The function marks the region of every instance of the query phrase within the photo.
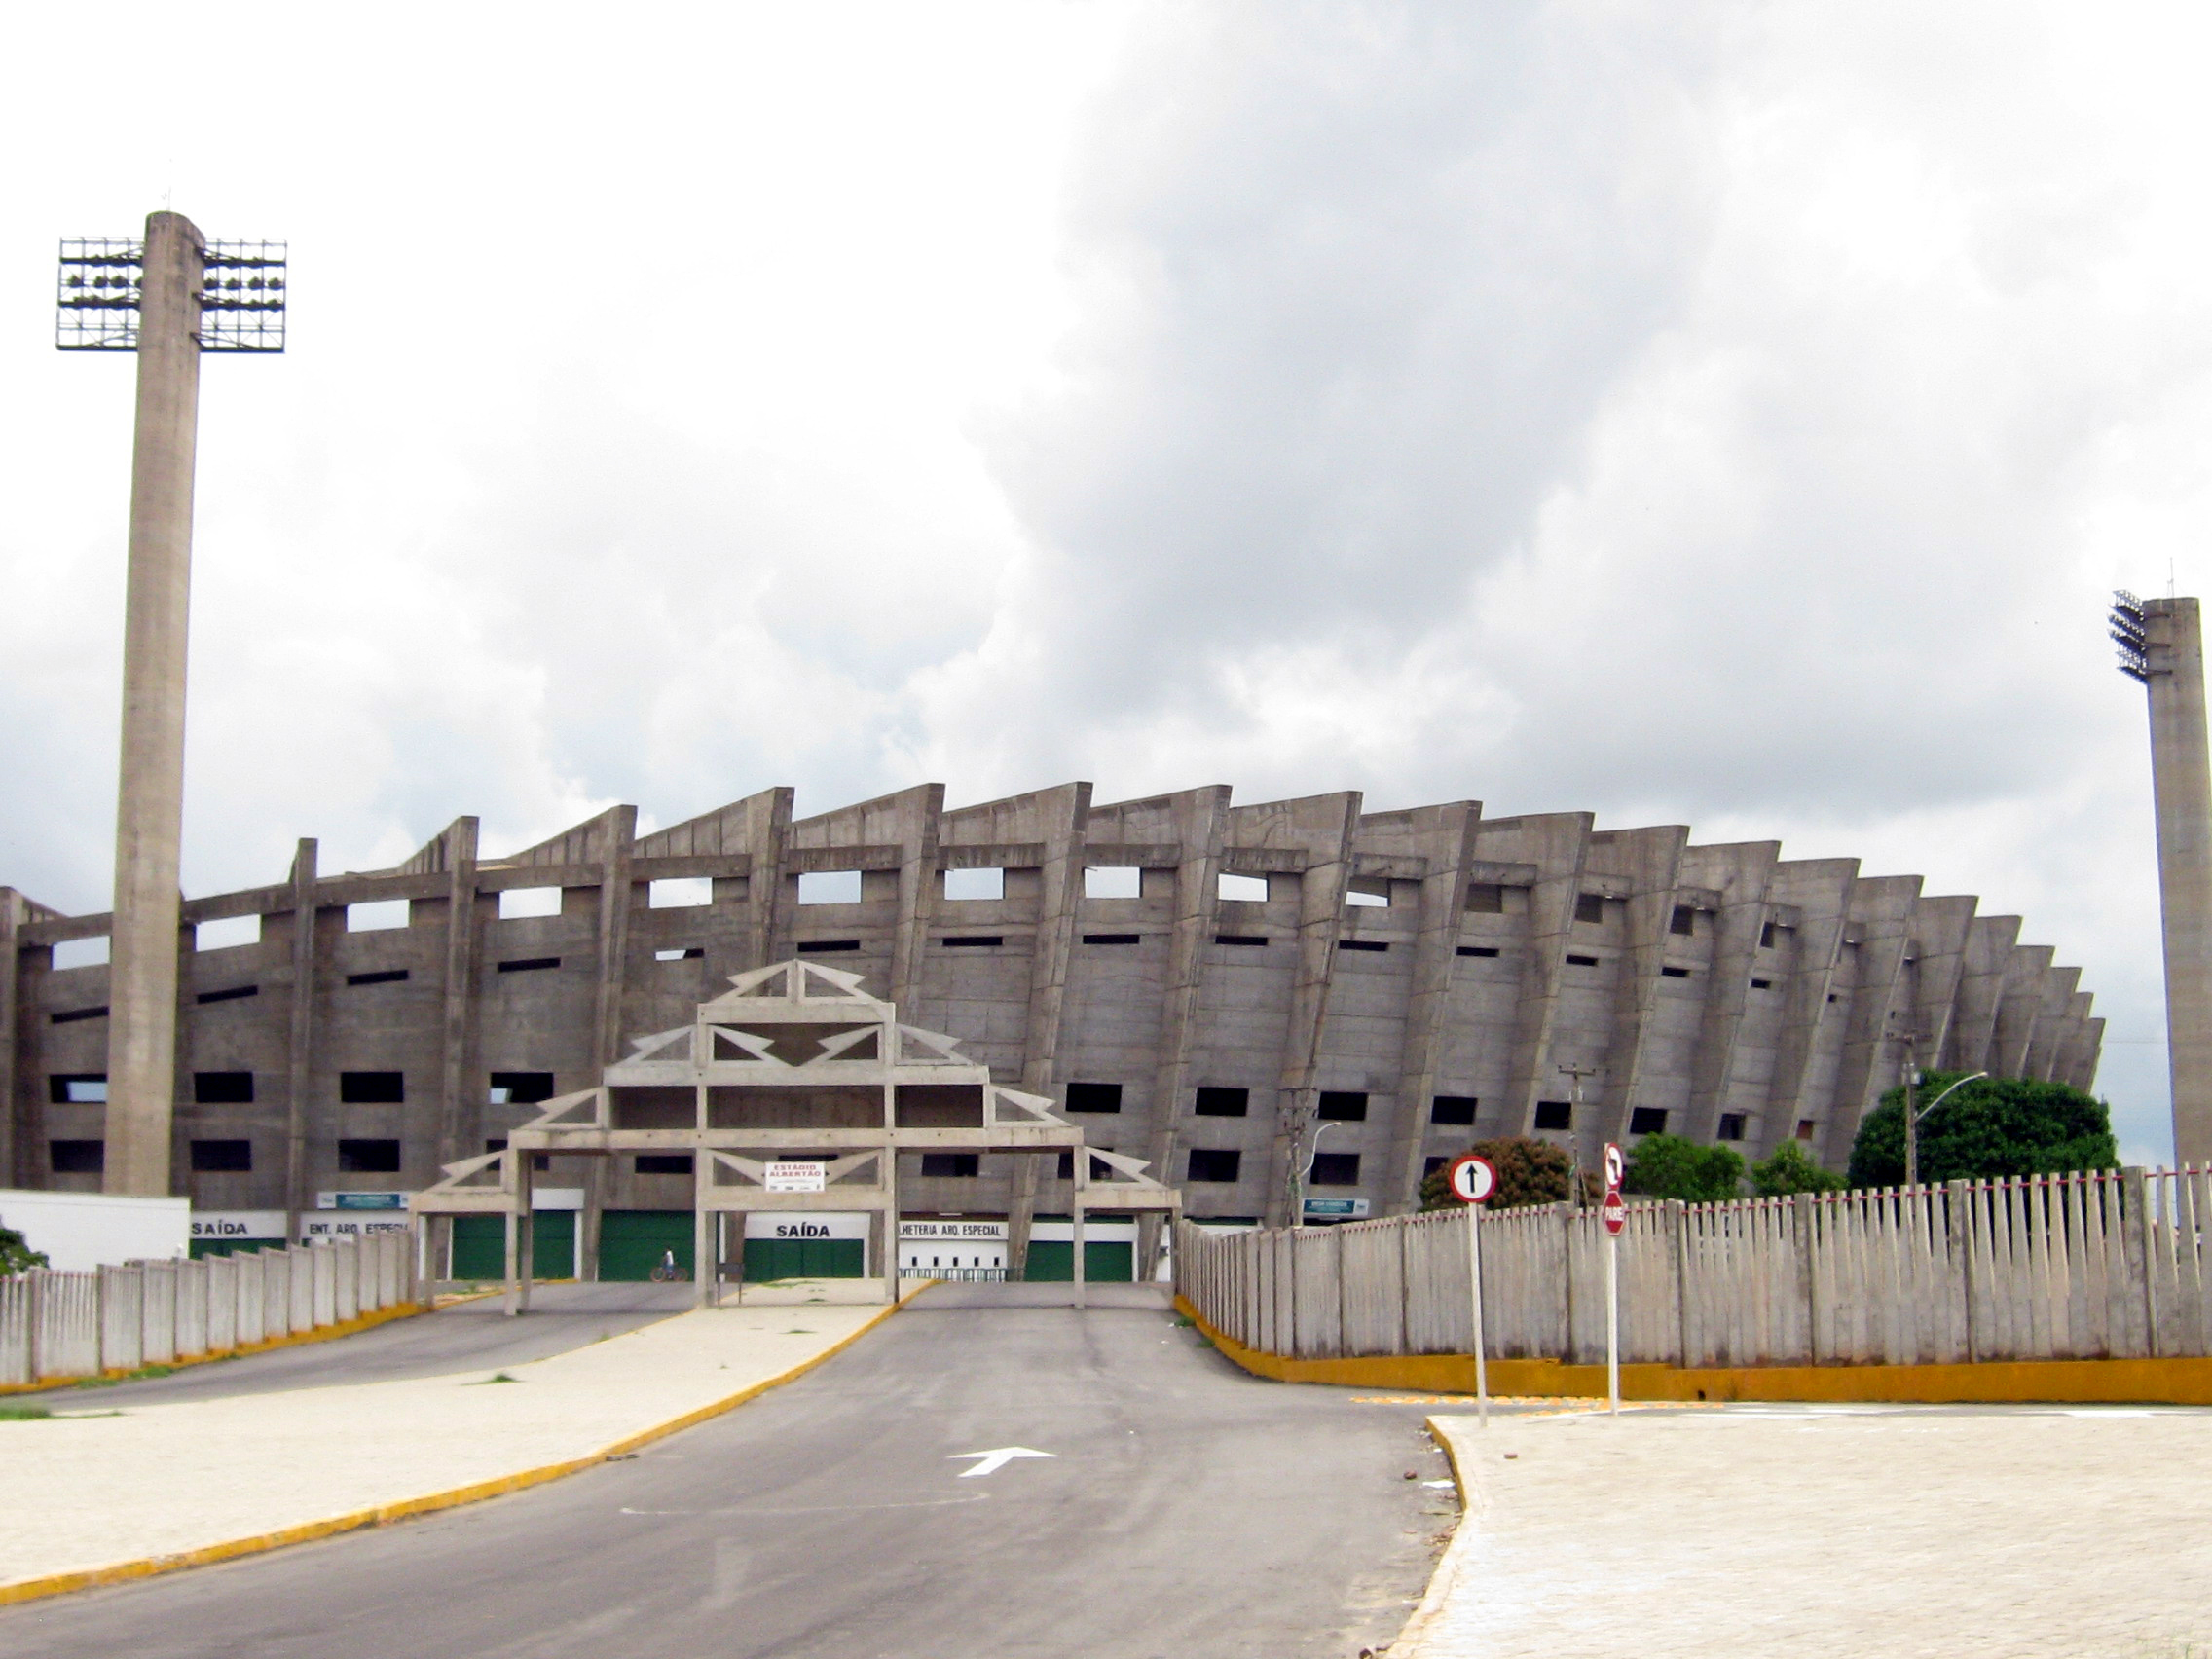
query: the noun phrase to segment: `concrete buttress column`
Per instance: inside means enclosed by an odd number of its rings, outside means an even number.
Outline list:
[[[2159,871],[2173,1126],[2177,1161],[2201,1163],[2212,1159],[2212,759],[2208,759],[2206,703],[2199,606],[2194,597],[2144,602],[2149,665],[2148,693]]]
[[[114,1195],[169,1195],[180,909],[179,882],[190,560],[200,354],[199,332],[204,248],[200,232],[182,215],[159,211],[147,219],[143,260],[129,554],[116,866],[111,944],[108,1096],[103,1191]]]

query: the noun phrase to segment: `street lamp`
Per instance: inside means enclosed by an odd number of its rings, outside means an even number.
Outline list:
[[[1908,1188],[1917,1185],[1917,1129],[1919,1123],[1958,1089],[1967,1084],[1989,1076],[1985,1071],[1976,1071],[1954,1081],[1924,1108],[1915,1109],[1915,1092],[1920,1077],[1917,1067],[1908,1067],[1905,1085],[1904,1115],[1905,1136],[1905,1183]]]
[[[1321,1121],[1315,1129],[1306,1157],[1298,1168],[1293,1187],[1293,1226],[1299,1228],[1305,1227],[1305,1197],[1310,1170],[1318,1150],[1319,1139],[1328,1129],[1339,1126],[1340,1120]]]

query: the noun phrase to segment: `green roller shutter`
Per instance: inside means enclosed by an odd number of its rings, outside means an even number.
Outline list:
[[[648,1279],[667,1252],[673,1251],[682,1275],[687,1279],[694,1273],[693,1218],[689,1210],[653,1211],[608,1210],[602,1214],[599,1261],[600,1279],[607,1281],[640,1281]]]
[[[744,1247],[744,1276],[749,1283],[796,1278],[857,1278],[865,1275],[865,1241],[860,1239],[775,1239],[748,1238]]]
[[[287,1240],[280,1238],[201,1238],[190,1241],[190,1259],[196,1260],[243,1252],[283,1249]]]
[[[1085,1241],[1086,1282],[1127,1282],[1133,1278],[1133,1245],[1126,1241]],[[1073,1240],[1032,1240],[1029,1246],[1024,1277],[1031,1282],[1071,1282],[1073,1277]]]
[[[494,1214],[456,1215],[453,1222],[453,1278],[476,1282],[505,1278],[505,1217]],[[566,1279],[575,1277],[575,1211],[566,1210],[540,1210],[533,1213],[533,1272],[535,1279]]]

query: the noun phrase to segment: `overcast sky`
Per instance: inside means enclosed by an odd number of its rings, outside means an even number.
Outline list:
[[[52,350],[55,239],[128,234],[166,203],[215,237],[288,237],[295,299],[289,354],[204,365],[184,879],[195,894],[279,878],[297,835],[321,836],[325,868],[383,866],[469,812],[496,854],[622,799],[659,825],[783,782],[805,814],[931,778],[957,803],[1083,776],[1104,800],[1222,780],[1245,801],[1357,787],[1375,808],[1473,796],[1492,814],[1592,808],[1605,827],[1669,821],[1972,893],[2081,966],[2110,1022],[2102,1076],[2131,1158],[2169,1153],[2143,698],[2111,669],[2099,615],[2112,586],[2198,594],[2211,575],[2207,20],[2182,4],[1981,3],[1198,4],[456,6],[450,0],[231,19],[167,6],[37,12],[11,24],[0,94],[0,880],[73,912],[108,905],[132,359]]]

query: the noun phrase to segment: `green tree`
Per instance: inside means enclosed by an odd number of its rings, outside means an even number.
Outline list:
[[[1965,1084],[1918,1125],[1918,1172],[1923,1183],[2118,1167],[2118,1153],[2107,1104],[2071,1086],[2039,1081],[1990,1078]],[[1849,1162],[1849,1183],[1856,1188],[1900,1185],[1904,1179],[1902,1086],[1889,1091],[1862,1123]],[[1961,1073],[1927,1072],[1917,1093],[1923,1106],[1955,1082]]]
[[[12,1275],[36,1268],[43,1268],[49,1266],[46,1254],[29,1248],[24,1235],[19,1231],[0,1226],[0,1275]]]
[[[1622,1180],[1623,1193],[1695,1202],[1714,1202],[1738,1198],[1745,1162],[1735,1150],[1720,1146],[1704,1147],[1684,1137],[1660,1133],[1644,1136],[1631,1151]]]
[[[1477,1142],[1467,1150],[1488,1160],[1497,1171],[1498,1185],[1487,1207],[1494,1210],[1544,1204],[1563,1200],[1568,1196],[1571,1161],[1565,1150],[1539,1139],[1516,1136]],[[1456,1207],[1460,1201],[1450,1193],[1446,1180],[1447,1163],[1422,1180],[1420,1194],[1423,1210]]]
[[[1786,1196],[1798,1193],[1817,1193],[1843,1190],[1847,1184],[1845,1177],[1824,1168],[1805,1152],[1801,1141],[1785,1140],[1770,1158],[1751,1164],[1751,1177],[1754,1192],[1761,1197]]]

